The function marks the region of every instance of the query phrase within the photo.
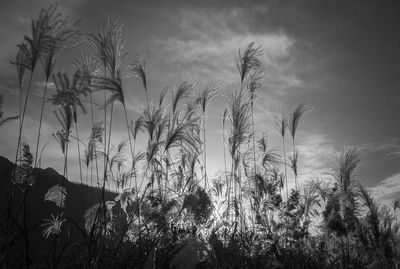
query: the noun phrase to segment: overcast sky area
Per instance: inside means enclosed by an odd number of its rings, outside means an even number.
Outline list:
[[[214,100],[207,111],[208,163],[209,174],[213,175],[223,168],[222,115],[225,108],[224,91],[239,80],[236,65],[239,49],[244,49],[252,40],[263,47],[262,63],[266,74],[264,84],[255,103],[255,123],[257,135],[267,132],[270,146],[280,150],[281,141],[273,124],[272,112],[282,103],[290,109],[307,100],[315,109],[300,124],[297,134],[297,143],[300,147],[299,173],[301,182],[317,177],[328,181],[338,153],[347,146],[358,146],[361,160],[356,178],[371,189],[382,203],[387,203],[400,195],[400,5],[393,1],[221,1],[134,1],[73,0],[59,2],[59,11],[75,19],[81,19],[80,29],[85,32],[97,32],[97,26],[107,20],[119,20],[124,23],[125,50],[129,53],[124,62],[130,64],[140,54],[148,64],[149,96],[156,101],[162,89],[167,86],[173,87],[188,79],[196,79],[197,91],[209,83],[222,82],[223,88]],[[30,30],[30,19],[36,17],[40,9],[55,2],[41,0],[33,1],[1,0],[0,5],[0,93],[5,95],[6,101],[3,108],[5,116],[17,114],[19,98],[15,67],[10,64],[16,53],[16,46]],[[53,113],[56,108],[46,103],[41,145],[48,143],[43,152],[42,167],[52,167],[62,173],[63,157],[58,145],[52,136],[60,127]],[[22,141],[29,143],[34,151],[37,131],[44,77],[39,67],[34,77],[31,100],[28,106]],[[146,103],[145,91],[134,78],[125,78],[124,83],[129,118],[136,119]],[[14,161],[18,130],[18,120],[1,127],[0,154]],[[114,114],[113,133],[113,145],[127,138],[123,110],[117,107]],[[56,71],[72,72],[71,60],[79,55],[79,48],[63,54],[55,67]],[[75,142],[70,145],[70,180],[78,181],[79,175]],[[80,115],[79,124],[82,129],[81,137],[87,139],[91,127],[89,115]],[[143,133],[137,142],[144,144]]]

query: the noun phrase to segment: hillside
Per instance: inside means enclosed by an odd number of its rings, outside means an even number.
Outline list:
[[[51,215],[60,213],[60,209],[52,202],[43,200],[49,188],[57,184],[61,185],[64,177],[51,168],[44,169],[35,169],[33,184],[29,189],[27,197],[27,227],[32,230],[28,233],[32,245],[30,246],[35,256],[44,256],[48,253],[53,241],[42,236],[44,220],[51,219]],[[67,196],[63,213],[68,220],[76,226],[69,224],[66,230],[73,239],[75,234],[77,239],[80,235],[79,230],[84,230],[84,214],[87,209],[100,201],[100,190],[96,188],[71,182],[66,180],[65,185]],[[10,227],[6,228],[7,218],[7,213],[12,185],[12,169],[13,163],[7,159],[0,156],[0,222],[2,223],[0,233],[1,241],[6,240]],[[23,198],[22,188],[16,185],[13,200],[12,214],[17,222],[21,219],[22,210],[21,206]],[[116,195],[110,192],[106,192],[106,200],[113,200]],[[11,231],[17,224],[11,220]],[[85,197],[84,202],[81,197]]]

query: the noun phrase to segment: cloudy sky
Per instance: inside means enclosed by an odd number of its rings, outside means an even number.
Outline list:
[[[267,131],[271,146],[279,148],[281,143],[272,123],[272,113],[281,103],[290,108],[307,100],[315,109],[301,124],[298,131],[298,143],[301,147],[300,174],[302,181],[315,177],[329,181],[329,172],[339,151],[348,146],[358,146],[361,160],[357,176],[358,180],[373,190],[378,198],[385,203],[400,195],[400,127],[399,123],[400,107],[400,6],[393,1],[230,1],[226,0],[178,1],[134,1],[72,0],[59,2],[59,11],[75,19],[81,19],[80,28],[86,32],[95,32],[98,25],[108,20],[121,20],[124,24],[127,56],[126,63],[130,63],[140,54],[148,64],[149,90],[150,97],[156,99],[165,86],[175,86],[188,79],[196,79],[198,91],[208,83],[222,82],[226,89],[239,80],[235,65],[239,49],[244,49],[251,40],[263,47],[262,63],[267,74],[255,106],[256,131],[260,134]],[[4,0],[0,2],[0,33],[3,38],[0,44],[0,92],[7,98],[3,109],[6,115],[16,114],[18,110],[18,92],[14,67],[9,62],[15,57],[16,46],[29,31],[31,18],[35,18],[42,7],[46,7],[53,2],[41,0],[34,1]],[[221,118],[225,107],[222,89],[220,95],[210,105],[207,118],[208,122],[209,173],[213,174],[223,167],[223,159]],[[43,167],[51,166],[62,172],[62,158],[58,145],[51,135],[60,128],[53,114],[55,108],[46,103],[42,144],[48,143],[43,153]],[[23,140],[34,148],[37,131],[40,105],[43,88],[43,75],[38,71],[34,77],[33,92],[26,119]],[[127,98],[129,118],[135,119],[145,104],[145,92],[132,77],[124,80]],[[17,140],[17,121],[1,127],[0,154],[14,160]],[[124,127],[123,111],[116,108],[113,135],[115,144],[127,137]],[[79,49],[63,54],[56,66],[56,70],[71,72],[71,60],[79,54]],[[78,180],[76,149],[71,145],[70,179]],[[79,122],[83,128],[82,137],[89,136],[88,116],[82,116]]]

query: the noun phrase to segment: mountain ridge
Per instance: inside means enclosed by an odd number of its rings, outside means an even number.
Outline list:
[[[44,169],[39,168],[35,168],[33,172],[34,182],[27,192],[27,226],[30,231],[28,236],[31,243],[31,248],[35,257],[40,256],[45,257],[50,249],[53,245],[53,240],[47,239],[43,236],[43,228],[44,221],[62,213],[64,218],[69,220],[75,225],[69,225],[63,228],[63,232],[67,231],[70,236],[79,240],[84,229],[85,225],[84,217],[86,210],[101,201],[101,189],[69,181],[52,168],[49,167]],[[22,185],[14,184],[14,193],[12,199],[10,193],[13,188],[12,175],[14,164],[5,157],[0,156],[0,244],[10,240],[10,229],[4,224],[10,220],[6,220],[10,208],[14,219],[13,223],[17,226],[16,222],[21,221],[22,203],[24,194]],[[61,209],[52,202],[43,200],[48,190],[48,189],[56,185],[62,185],[63,181],[67,194],[65,202],[65,208]],[[114,200],[117,194],[106,190],[105,197],[106,201]],[[18,233],[15,227],[13,231]],[[10,207],[10,200],[12,206]]]

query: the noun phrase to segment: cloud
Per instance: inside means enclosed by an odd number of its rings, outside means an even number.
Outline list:
[[[386,154],[385,155],[386,158],[400,158],[400,148],[396,149],[398,150],[394,150],[390,152],[389,152]]]
[[[396,173],[380,182],[377,186],[370,188],[371,191],[374,197],[378,200],[383,204],[388,206],[391,202],[391,201],[398,197],[400,197],[400,173]]]
[[[217,80],[227,82],[237,82],[238,78],[236,64],[240,47],[242,52],[248,44],[253,41],[262,46],[264,54],[262,59],[266,73],[267,88],[275,90],[293,87],[301,84],[300,80],[291,72],[293,61],[291,55],[291,50],[295,43],[294,38],[282,32],[259,33],[251,30],[249,26],[249,21],[246,17],[252,17],[245,10],[236,8],[215,11],[205,10],[197,10],[181,9],[178,13],[180,34],[164,39],[154,39],[154,45],[159,48],[159,53],[171,67],[169,72],[176,72],[175,68],[182,69],[178,74],[188,77],[195,76],[201,80]]]
[[[395,159],[400,158],[400,140],[396,138],[376,143],[365,144],[359,147],[361,151],[363,151],[367,153],[371,153],[378,152],[383,154],[383,158],[387,160],[388,159]]]
[[[331,140],[324,134],[312,134],[307,137],[298,147],[300,151],[299,160],[299,176],[300,182],[304,182],[309,180],[313,178],[317,178],[327,180],[332,180],[332,176],[330,174],[334,161],[337,157],[338,151]]]
[[[31,23],[31,19],[30,19],[26,17],[21,15],[17,15],[17,21],[22,24],[29,25]]]
[[[387,157],[397,157],[400,151],[400,140],[396,138],[386,140],[382,141],[373,143],[368,143],[357,146],[358,150],[365,153],[378,152],[388,152],[384,155]]]

